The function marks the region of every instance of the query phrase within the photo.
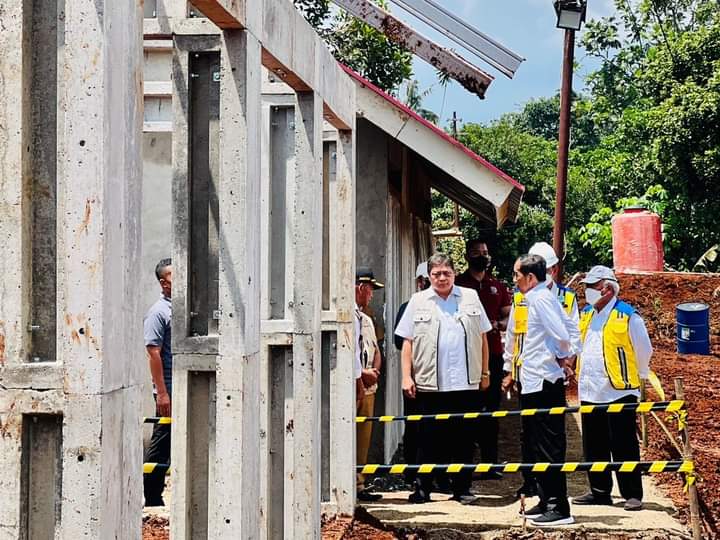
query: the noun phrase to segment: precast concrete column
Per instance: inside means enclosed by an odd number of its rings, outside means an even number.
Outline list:
[[[173,471],[171,537],[185,540],[211,538],[212,509],[215,505],[215,451],[217,396],[217,367],[220,317],[219,278],[221,224],[219,215],[222,196],[219,153],[220,121],[220,36],[175,36],[172,62],[174,131],[172,144],[173,180],[172,191],[173,207],[173,308],[172,331],[173,364],[171,465]]]
[[[142,13],[137,2],[130,0],[7,0],[0,9],[0,165],[0,382],[0,465],[5,473],[0,478],[0,538],[63,539],[92,538],[140,538],[141,484],[140,389],[145,367],[134,347],[142,347],[141,322],[135,285],[138,281],[140,235],[140,144],[142,124]],[[36,293],[38,286],[47,292],[40,299]]]
[[[320,399],[321,371],[321,346],[320,323],[322,283],[322,171],[322,152],[323,102],[314,92],[297,92],[295,139],[296,168],[293,205],[290,211],[294,227],[292,257],[294,263],[292,307],[293,329],[293,415],[289,427],[293,432],[293,474],[290,479],[292,496],[286,499],[286,524],[292,528],[285,531],[285,538],[312,539],[320,537],[320,477],[321,403]]]
[[[217,362],[217,426],[213,508],[211,512],[211,539],[254,539],[260,537],[260,437],[259,426],[260,404],[260,236],[260,186],[261,50],[259,41],[246,31],[232,30],[223,32],[221,43],[220,140],[220,307],[219,354]]]
[[[337,360],[330,373],[330,489],[336,513],[353,515],[355,506],[355,448],[356,426],[355,422],[356,408],[354,392],[354,358],[357,341],[354,324],[355,246],[355,142],[354,131],[340,131],[336,148],[336,184],[335,235],[337,294],[336,306],[337,318]]]

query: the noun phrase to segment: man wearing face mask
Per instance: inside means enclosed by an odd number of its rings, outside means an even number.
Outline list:
[[[502,384],[503,391],[508,391],[515,382],[520,390],[520,404],[522,409],[548,408],[566,406],[564,381],[564,372],[557,360],[567,358],[573,352],[570,337],[566,327],[566,316],[556,298],[545,285],[546,265],[542,257],[530,254],[519,257],[514,266],[513,279],[522,297],[512,306],[507,329],[504,355],[506,376]],[[561,463],[565,461],[566,444],[565,421],[563,415],[533,415],[523,417],[522,458],[535,462]],[[566,478],[561,471],[547,471],[536,476],[540,502],[524,513],[533,525],[539,527],[564,525],[574,523],[568,500]]]
[[[583,310],[579,321],[583,345],[581,358],[578,363],[578,393],[582,404],[636,403],[639,399],[641,382],[648,377],[652,346],[643,320],[631,306],[618,299],[620,286],[612,270],[604,266],[594,266],[582,281],[586,286],[585,296],[588,304]],[[582,431],[585,461],[638,461],[640,457],[636,426],[636,414],[632,411],[609,414],[603,411],[582,415]],[[613,482],[611,472],[588,472],[591,492],[573,499],[574,504],[591,505],[610,505]],[[640,472],[617,472],[617,479],[621,495],[625,500],[624,509],[630,511],[641,510],[643,493]]]
[[[489,361],[490,385],[488,389],[478,393],[480,411],[498,411],[501,399],[501,386],[503,374],[503,350],[501,333],[506,327],[511,304],[510,294],[506,286],[492,275],[490,266],[491,258],[486,240],[477,238],[467,241],[465,258],[468,263],[468,270],[456,277],[456,285],[476,290],[493,328],[487,335],[490,355]],[[480,447],[482,463],[498,463],[498,435],[499,427],[497,418],[483,418],[477,425],[476,437]],[[502,479],[502,474],[495,472],[487,472],[480,476],[485,479]]]

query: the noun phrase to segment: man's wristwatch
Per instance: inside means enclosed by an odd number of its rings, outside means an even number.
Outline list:
[[[482,374],[483,377],[489,377],[490,375],[490,371],[483,371]]]

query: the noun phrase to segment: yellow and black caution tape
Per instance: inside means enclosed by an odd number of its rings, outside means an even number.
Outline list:
[[[143,420],[144,423],[161,424],[171,424],[171,418],[169,417],[144,417]]]
[[[143,474],[150,474],[156,471],[165,471],[166,474],[169,474],[170,470],[170,465],[162,463],[143,463]]]
[[[388,416],[366,417],[360,416],[356,417],[356,423],[377,422],[440,420],[461,419],[469,420],[487,417],[528,416],[547,414],[552,415],[558,415],[578,412],[584,414],[601,411],[605,411],[609,413],[618,413],[628,411],[635,411],[641,413],[653,411],[660,411],[677,412],[684,408],[685,403],[682,399],[664,402],[615,403],[600,405],[582,405],[578,406],[496,411],[424,415]]]
[[[409,470],[418,474],[441,473],[459,473],[464,472],[479,473],[490,472],[515,473],[525,471],[541,473],[549,471],[557,471],[568,473],[584,471],[597,472],[633,472],[638,471],[651,473],[672,472],[681,472],[688,473],[687,477],[694,477],[694,463],[690,461],[625,461],[623,462],[579,462],[557,463],[532,463],[528,464],[520,463],[490,464],[486,463],[474,464],[424,464],[410,465],[406,464],[386,465],[371,464],[357,466],[357,472],[364,474],[402,474]]]

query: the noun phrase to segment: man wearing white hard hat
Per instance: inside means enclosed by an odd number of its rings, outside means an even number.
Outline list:
[[[419,431],[417,422],[406,422],[404,427],[403,438],[403,455],[405,463],[410,464],[417,464],[418,441]],[[430,281],[427,269],[427,261],[423,261],[417,265],[415,276],[416,292],[422,291],[430,287]],[[410,399],[403,394],[403,410],[405,415],[417,414],[416,400]],[[406,309],[408,302],[404,302],[399,309],[395,321],[394,328],[396,328]],[[398,351],[402,350],[404,338],[394,333],[394,343]],[[405,479],[408,484],[414,484],[416,474],[409,471],[405,473]]]
[[[576,295],[574,291],[558,282],[559,260],[552,246],[545,242],[537,242],[529,249],[529,254],[538,255],[544,258],[546,262],[547,270],[546,283],[551,292],[555,294],[562,305],[565,312],[577,328],[579,321],[579,315]]]
[[[582,405],[605,405],[613,403],[637,403],[640,396],[640,384],[648,376],[652,347],[644,322],[635,309],[618,298],[620,286],[612,270],[604,266],[594,266],[582,281],[586,286],[585,296],[587,303],[581,314],[580,322],[582,353],[577,365],[579,397]],[[585,462],[638,461],[640,457],[636,426],[636,413],[631,410],[618,413],[598,411],[582,415],[582,431]],[[590,505],[610,505],[613,484],[611,472],[588,472],[591,492],[574,499],[573,504]],[[625,500],[624,509],[630,511],[642,509],[643,492],[640,472],[616,472],[620,493]]]

